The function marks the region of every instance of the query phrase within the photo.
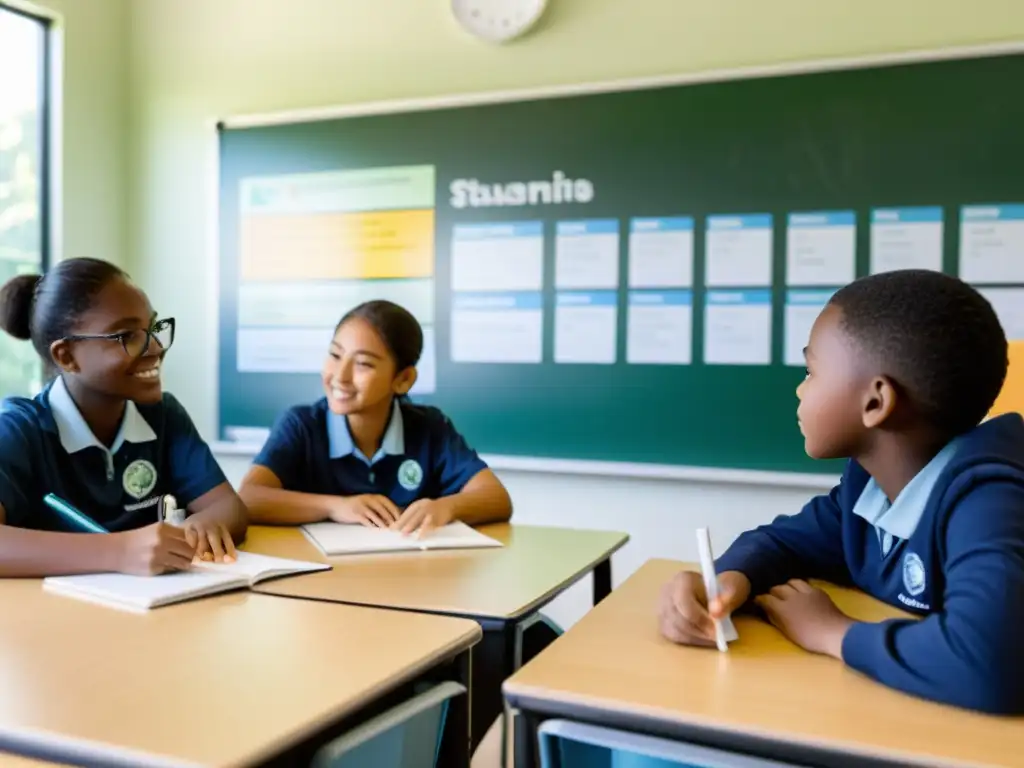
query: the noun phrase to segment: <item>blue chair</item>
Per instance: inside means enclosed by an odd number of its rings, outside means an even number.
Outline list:
[[[312,768],[363,768],[368,765],[377,768],[436,768],[449,702],[457,696],[466,694],[466,687],[449,680],[435,685],[355,728],[320,748],[314,757]]]
[[[630,732],[616,730],[562,720],[552,719],[543,722],[538,730],[541,768],[796,768],[788,764]]]

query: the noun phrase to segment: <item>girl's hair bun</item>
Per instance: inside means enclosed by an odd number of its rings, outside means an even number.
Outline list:
[[[25,274],[16,276],[7,281],[0,289],[0,327],[12,337],[22,340],[29,340],[31,336],[31,321],[32,311],[36,290],[42,278],[40,274]]]

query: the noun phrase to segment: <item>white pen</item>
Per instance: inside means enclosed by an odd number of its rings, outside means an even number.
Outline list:
[[[701,567],[707,598],[708,607],[719,598],[719,593],[712,552],[709,532],[708,528],[697,528],[697,540]],[[719,651],[724,652],[728,650],[728,646],[724,629],[721,622],[713,618],[715,633],[716,644]]]
[[[184,525],[186,511],[182,509],[177,508],[175,496],[169,494],[162,497],[160,505],[160,510],[162,521],[170,525],[177,526]]]

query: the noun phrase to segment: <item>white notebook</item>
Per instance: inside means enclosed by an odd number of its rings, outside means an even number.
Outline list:
[[[326,556],[385,552],[502,547],[502,543],[477,531],[464,523],[457,521],[436,529],[422,538],[386,529],[368,527],[358,524],[342,524],[331,522],[312,523],[302,526],[303,533]]]
[[[237,589],[246,589],[264,580],[282,576],[330,569],[331,565],[272,557],[239,551],[236,563],[195,562],[190,570],[148,577],[114,573],[104,573],[44,578],[42,586],[45,590],[66,596],[128,610],[143,611],[204,596]]]

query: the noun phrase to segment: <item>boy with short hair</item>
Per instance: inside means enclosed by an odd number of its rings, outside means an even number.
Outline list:
[[[828,494],[812,499],[801,512],[743,534],[716,563],[722,595],[708,610],[700,574],[681,572],[663,590],[659,610],[661,632],[674,642],[713,646],[713,617],[722,618],[754,597],[773,624],[798,645],[813,652],[831,655],[888,686],[925,698],[992,713],[1024,714],[1024,509],[1024,420],[1016,413],[982,422],[998,395],[1007,371],[1007,341],[989,301],[961,280],[928,270],[903,270],[861,278],[837,292],[815,322],[806,352],[807,376],[797,389],[799,422],[807,453],[814,458],[849,458],[840,483]],[[805,583],[810,577],[850,585],[924,618],[856,623],[840,611],[824,592]]]

